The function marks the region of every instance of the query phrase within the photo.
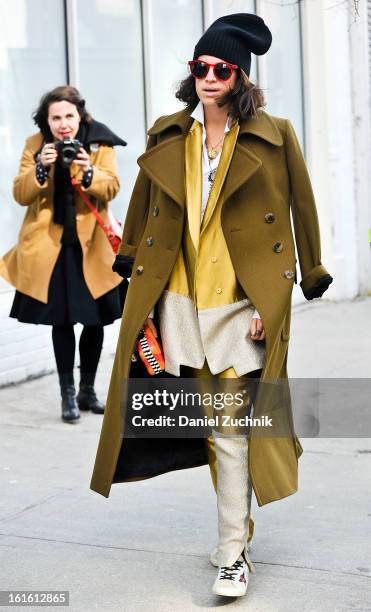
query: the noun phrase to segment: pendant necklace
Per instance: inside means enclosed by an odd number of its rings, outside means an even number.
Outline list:
[[[211,162],[217,157],[219,153],[218,148],[224,139],[225,135],[224,133],[222,137],[219,141],[214,147],[207,147],[207,154],[209,163],[209,167],[208,180],[210,184],[210,191],[213,184],[215,177],[217,169],[218,168],[212,168],[211,166]]]
[[[214,160],[218,155],[219,154],[219,150],[218,149],[225,137],[225,133],[224,133],[220,140],[213,146],[211,144],[210,148],[207,144],[207,154],[210,161]]]
[[[208,147],[207,144],[207,154],[209,163],[209,167],[208,180],[210,184],[210,190],[212,186],[212,185],[214,181],[217,169],[218,168],[211,168],[211,162],[218,156],[219,152],[218,147],[220,147],[220,145],[224,139],[225,135],[224,133],[222,137],[215,146]]]

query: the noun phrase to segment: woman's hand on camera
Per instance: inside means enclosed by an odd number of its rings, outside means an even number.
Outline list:
[[[89,155],[84,148],[80,147],[79,151],[76,158],[75,157],[74,163],[79,166],[84,173],[88,171],[91,165],[90,157]]]
[[[251,322],[250,331],[250,336],[253,341],[261,341],[265,339],[265,332],[263,324],[261,319],[256,318],[252,318]]]
[[[40,157],[40,161],[41,163],[44,168],[49,168],[56,160],[58,156],[58,153],[55,147],[54,143],[47,143],[49,144],[45,144],[41,151]]]

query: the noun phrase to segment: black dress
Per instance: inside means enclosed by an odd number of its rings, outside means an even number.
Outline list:
[[[67,245],[63,245],[51,277],[47,305],[16,290],[10,317],[18,319],[20,322],[58,326],[79,323],[86,325],[107,325],[121,317],[128,284],[125,279],[115,288],[95,300],[92,296],[87,286],[83,275],[82,262],[82,250],[79,242]]]

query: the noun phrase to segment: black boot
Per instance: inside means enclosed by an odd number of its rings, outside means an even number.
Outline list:
[[[59,379],[61,391],[62,401],[62,420],[71,423],[77,421],[80,417],[79,407],[76,401],[76,392],[75,390],[73,373],[66,373],[62,374],[59,374]]]
[[[80,410],[90,410],[96,414],[103,414],[105,407],[103,403],[98,400],[94,387],[95,373],[81,373],[79,392],[77,396],[77,400]]]

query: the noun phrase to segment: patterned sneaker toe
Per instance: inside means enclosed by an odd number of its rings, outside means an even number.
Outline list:
[[[217,578],[213,586],[213,593],[217,595],[235,597],[246,596],[249,578],[249,569],[245,560],[242,555],[241,555],[235,563],[230,567],[220,567],[219,569]]]

